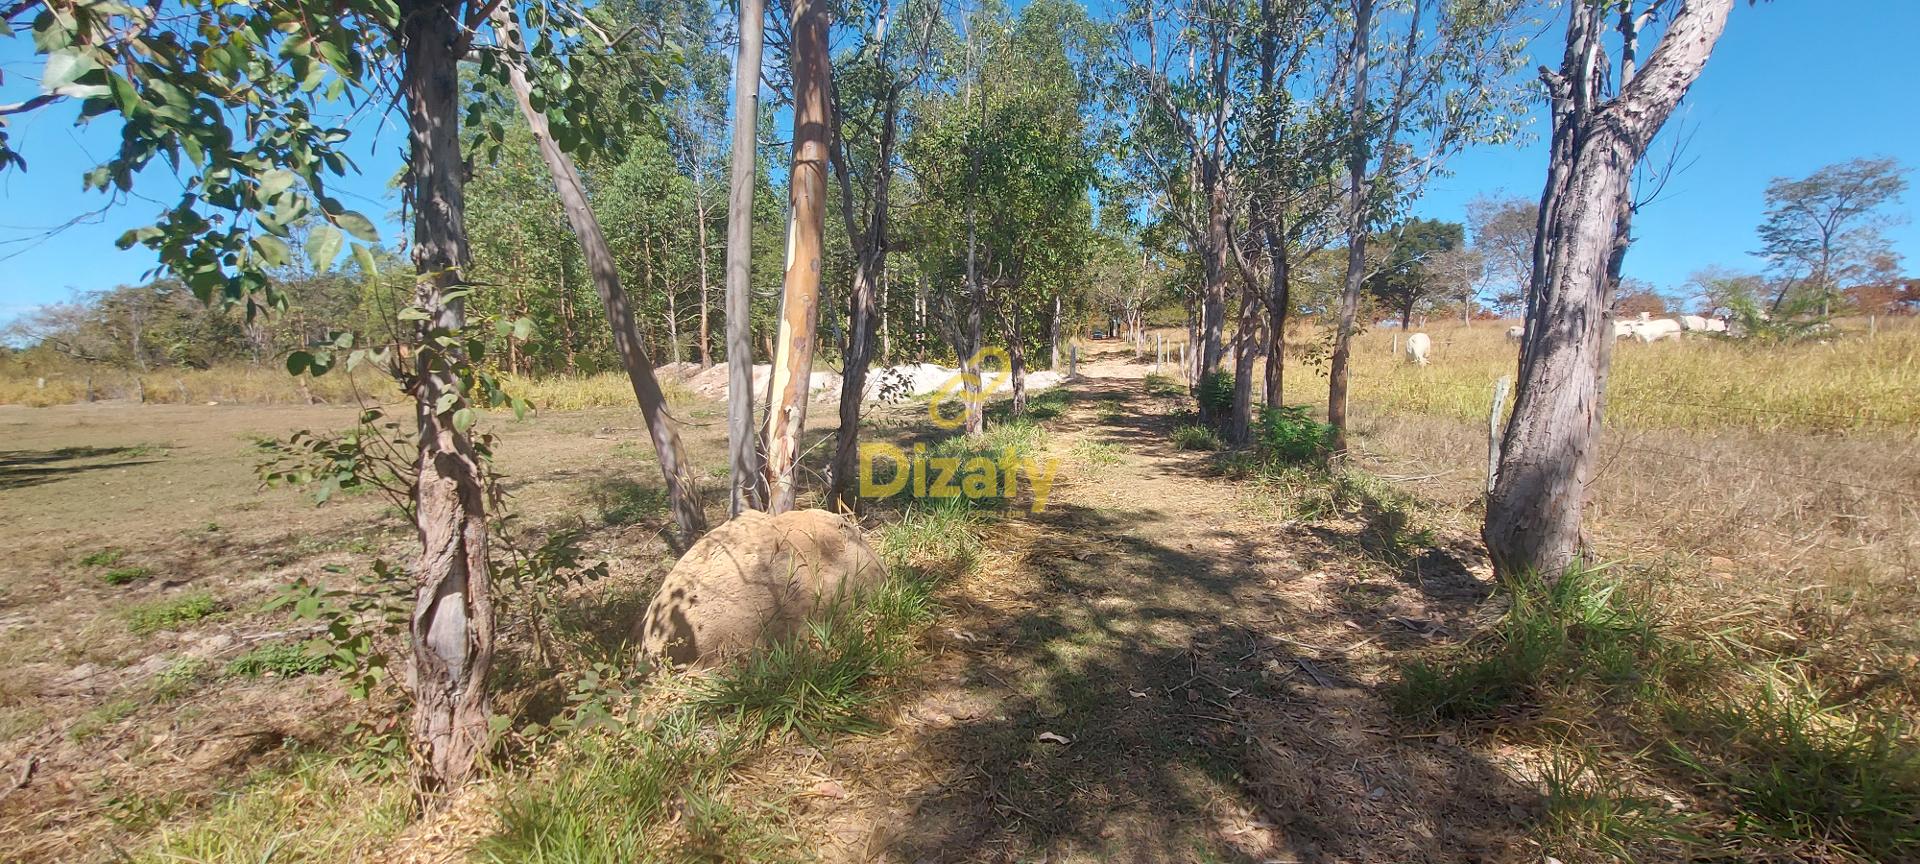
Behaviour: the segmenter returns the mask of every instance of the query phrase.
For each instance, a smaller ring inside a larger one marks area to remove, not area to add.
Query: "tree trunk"
[[[1285,329],[1290,311],[1290,262],[1285,240],[1284,226],[1278,222],[1281,216],[1277,215],[1263,227],[1270,258],[1268,306],[1269,316],[1264,405],[1275,408],[1283,406],[1283,381],[1285,357]]]
[[[1015,417],[1023,416],[1026,410],[1027,396],[1025,381],[1024,341],[1022,336],[1018,302],[1009,302],[1006,316],[1009,372],[1012,388],[1011,415]]]
[[[849,330],[839,408],[840,425],[836,435],[836,450],[832,465],[830,499],[849,513],[857,508],[857,492],[853,482],[856,474],[860,408],[872,355],[872,332],[875,313],[875,282],[884,273],[888,243],[888,197],[899,91],[891,91],[884,105],[867,227],[860,235],[850,237],[858,256],[849,299]],[[845,164],[846,154],[843,149],[840,174],[844,215],[850,235],[855,232],[851,199],[850,166]]]
[[[1371,25],[1374,0],[1355,0],[1355,34],[1352,52],[1353,88],[1349,115],[1347,236],[1348,242],[1347,265],[1338,316],[1335,342],[1330,363],[1328,421],[1333,428],[1332,449],[1337,457],[1347,450],[1347,405],[1350,349],[1358,303],[1364,277],[1367,230],[1367,167],[1370,159],[1367,140],[1368,110],[1368,83]]]
[[[704,203],[696,202],[697,259],[698,263],[699,293],[698,328],[698,347],[702,371],[712,366],[710,335],[710,282],[708,264],[708,229],[707,222],[708,212]]]
[[[487,679],[492,659],[493,630],[484,478],[471,438],[452,422],[456,412],[468,408],[456,370],[466,363],[457,338],[464,326],[464,299],[445,296],[465,284],[461,270],[469,261],[464,219],[464,167],[459,138],[459,94],[456,50],[462,34],[455,7],[438,1],[403,5],[401,89],[408,117],[410,199],[414,211],[413,258],[417,274],[414,301],[428,316],[418,324],[414,390],[418,431],[417,483],[414,491],[415,519],[422,550],[413,570],[417,590],[408,629],[412,649],[407,679],[414,699],[412,738],[425,789],[438,790],[459,787],[476,771],[487,741],[489,702]]]
[[[740,0],[740,40],[735,63],[734,101],[730,169],[726,277],[726,348],[728,367],[728,427],[730,475],[730,515],[764,507],[766,498],[753,410],[751,327],[751,280],[753,201],[756,178],[756,139],[764,18],[764,0]]]
[[[1252,391],[1253,369],[1259,338],[1259,311],[1262,305],[1260,295],[1255,289],[1255,283],[1249,281],[1242,292],[1234,354],[1234,403],[1231,407],[1227,425],[1227,437],[1229,445],[1235,448],[1243,448],[1251,444],[1253,395]]]
[[[1057,371],[1059,367],[1060,353],[1060,329],[1062,310],[1062,300],[1057,292],[1053,299],[1053,310],[1049,322],[1050,358],[1049,369]]]
[[[551,133],[546,116],[532,107],[530,85],[524,70],[524,48],[509,6],[502,4],[492,14],[495,29],[509,49],[504,55],[511,87],[541,155],[553,179],[567,219],[581,245],[595,287],[605,309],[615,345],[646,424],[663,475],[668,501],[683,543],[690,544],[708,528],[698,493],[698,471],[684,446],[635,323],[631,306],[620,282],[615,259],[587,199],[583,180],[573,160],[560,149]]]
[[[1230,250],[1226,206],[1226,180],[1216,160],[1209,160],[1209,210],[1205,267],[1206,282],[1201,313],[1202,339],[1198,366],[1194,378],[1197,383],[1219,369],[1223,354],[1223,335]],[[1213,407],[1203,402],[1199,406],[1200,424],[1212,427],[1221,422]]]
[[[818,298],[822,277],[822,248],[830,119],[827,94],[830,78],[827,34],[829,9],[819,0],[795,0],[792,10],[793,160],[790,181],[791,208],[789,241],[778,342],[772,370],[766,469],[771,512],[778,514],[792,509],[796,500],[799,438],[804,429],[819,310]]]
[[[1553,130],[1548,177],[1542,196],[1515,406],[1503,439],[1498,472],[1489,500],[1483,536],[1498,572],[1506,578],[1529,572],[1552,578],[1578,558],[1586,491],[1593,478],[1602,418],[1605,377],[1613,340],[1606,314],[1623,244],[1624,208],[1635,164],[1701,71],[1725,25],[1733,0],[1688,0],[1671,18],[1664,37],[1644,70],[1627,81],[1613,101],[1599,102],[1609,64],[1604,63],[1604,8],[1596,5],[1573,10],[1561,74],[1547,76],[1553,99]]]
[[[682,362],[682,344],[678,331],[677,296],[672,280],[672,276],[664,257],[667,250],[666,238],[663,237],[661,249],[663,256],[659,262],[661,266],[658,272],[660,288],[667,301],[666,330],[671,360],[676,366]],[[648,262],[653,262],[651,239],[646,242],[647,258]],[[656,272],[650,263],[647,275],[650,288]]]
[[[889,324],[890,282],[889,273],[884,267],[880,272],[879,319],[880,357],[883,364],[891,364],[892,354],[891,332]]]

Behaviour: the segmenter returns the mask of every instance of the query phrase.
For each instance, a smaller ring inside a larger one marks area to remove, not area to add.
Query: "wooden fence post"
[[[1495,383],[1488,421],[1489,432],[1488,443],[1486,491],[1490,496],[1493,491],[1497,476],[1501,452],[1501,435],[1500,422],[1503,408],[1511,383],[1511,377],[1503,376]]]

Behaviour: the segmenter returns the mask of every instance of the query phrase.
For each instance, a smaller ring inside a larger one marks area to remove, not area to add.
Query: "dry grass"
[[[1869,337],[1863,323],[1842,325],[1833,340],[1792,345],[1764,345],[1707,337],[1643,345],[1629,340],[1617,343],[1608,387],[1607,415],[1610,425],[1627,430],[1850,432],[1888,434],[1913,439],[1920,430],[1920,320],[1891,319]],[[1479,322],[1469,326],[1449,321],[1424,328],[1434,341],[1431,366],[1414,368],[1392,349],[1404,341],[1398,331],[1369,331],[1355,337],[1351,402],[1381,412],[1409,412],[1485,422],[1493,381],[1514,374],[1518,347],[1504,337],[1509,322]],[[1295,356],[1287,365],[1286,402],[1322,405],[1326,401],[1326,371]],[[1326,331],[1307,324],[1289,337],[1301,349],[1327,339]]]
[[[318,378],[296,378],[275,367],[225,366],[219,368],[175,370],[146,374],[109,369],[77,369],[45,375],[32,375],[0,366],[0,403],[40,407],[98,401],[135,401],[153,404],[245,404],[252,405],[357,404],[360,400],[391,401],[394,389],[390,380],[376,373],[336,371]],[[505,376],[503,383],[508,392],[528,400],[538,409],[566,411],[631,406],[635,397],[624,373],[604,373],[590,376],[563,376],[539,379]],[[692,403],[695,395],[679,381],[665,378],[660,382],[670,404],[676,408]]]

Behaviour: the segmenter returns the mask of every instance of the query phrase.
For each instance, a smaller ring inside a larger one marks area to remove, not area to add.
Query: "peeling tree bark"
[[[792,75],[794,98],[793,162],[791,174],[791,210],[787,260],[779,335],[773,366],[767,440],[768,453],[767,476],[771,512],[782,513],[792,509],[796,499],[800,433],[804,430],[819,309],[818,298],[822,277],[822,251],[830,118],[827,91],[830,81],[827,33],[829,9],[819,0],[795,0],[792,11]]]
[[[573,160],[561,150],[551,133],[546,115],[532,107],[530,83],[525,71],[524,47],[509,7],[503,4],[491,14],[496,32],[507,48],[504,54],[510,87],[535,139],[536,146],[553,179],[569,224],[580,242],[593,284],[605,308],[615,345],[643,415],[663,475],[669,503],[683,543],[689,544],[707,530],[706,518],[698,493],[697,471],[679,435],[635,322],[631,306],[620,282],[615,259],[587,199],[583,180]],[[669,332],[674,333],[670,315]]]
[[[411,648],[408,681],[414,700],[412,736],[423,787],[433,792],[461,786],[477,769],[488,735],[489,694],[486,685],[492,659],[493,625],[483,472],[469,436],[454,426],[453,414],[467,406],[455,370],[464,361],[457,336],[464,325],[464,300],[446,295],[465,285],[462,269],[469,261],[464,221],[464,167],[458,134],[459,98],[457,67],[461,30],[454,5],[436,1],[403,5],[401,91],[406,104],[409,140],[408,187],[414,214],[415,303],[428,314],[419,325],[414,387],[418,440],[415,522],[422,549],[414,567],[415,601],[409,624]]]
[[[1553,98],[1553,129],[1548,177],[1542,196],[1515,406],[1503,439],[1497,478],[1489,498],[1483,535],[1498,573],[1508,578],[1529,572],[1553,578],[1579,557],[1586,490],[1593,477],[1601,426],[1605,380],[1613,339],[1606,312],[1625,246],[1631,174],[1653,138],[1698,77],[1725,25],[1734,0],[1687,0],[1673,15],[1661,42],[1643,70],[1631,75],[1614,100],[1601,100],[1610,65],[1604,53],[1606,4],[1586,2],[1572,9],[1561,72],[1545,73]]]

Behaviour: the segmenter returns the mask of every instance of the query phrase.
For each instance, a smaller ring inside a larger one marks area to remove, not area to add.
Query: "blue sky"
[[[1704,75],[1668,129],[1692,135],[1686,157],[1692,163],[1636,221],[1636,241],[1626,260],[1626,274],[1676,292],[1693,271],[1713,264],[1757,271],[1755,228],[1762,216],[1764,187],[1774,176],[1797,176],[1858,156],[1893,156],[1911,168],[1920,168],[1920,97],[1913,92],[1911,38],[1920,31],[1918,0],[1852,0],[1846,3],[1779,0],[1752,8],[1741,2]],[[111,243],[124,230],[149,222],[174,188],[164,175],[150,171],[144,188],[155,200],[133,200],[46,240],[35,240],[44,229],[97,209],[106,199],[80,189],[80,175],[112,150],[117,131],[104,123],[75,129],[71,105],[11,118],[12,140],[29,161],[29,170],[0,175],[0,324],[41,304],[139,279],[154,263],[144,250],[118,251]],[[1464,220],[1466,202],[1483,193],[1538,198],[1545,171],[1545,146],[1537,140],[1523,147],[1483,148],[1463,153],[1451,163],[1453,175],[1434,180],[1414,211],[1430,218]],[[394,240],[401,236],[391,217],[398,201],[383,188],[399,164],[397,117],[377,130],[378,118],[364,120],[351,150],[364,174],[336,186],[345,202],[373,217]],[[32,94],[40,67],[24,37],[0,40],[0,104]],[[1888,232],[1913,271],[1920,266],[1920,192],[1912,192],[1899,207],[1907,221]],[[1557,59],[1559,32],[1554,27],[1534,49],[1542,59]],[[1536,140],[1547,134],[1543,120],[1531,127]]]

